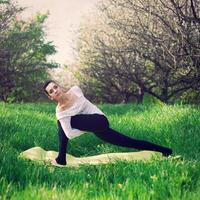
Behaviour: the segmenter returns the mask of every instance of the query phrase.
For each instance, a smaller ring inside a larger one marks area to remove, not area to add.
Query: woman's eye
[[[54,86],[55,90],[57,87],[58,86]]]

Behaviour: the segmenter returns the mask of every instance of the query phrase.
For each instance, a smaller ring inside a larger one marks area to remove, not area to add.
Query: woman
[[[172,149],[166,147],[160,146],[150,142],[142,140],[138,140],[124,135],[110,128],[108,120],[105,114],[96,106],[89,101],[84,95],[81,89],[77,86],[71,87],[66,93],[59,84],[52,80],[48,80],[44,85],[43,89],[48,98],[57,102],[56,112],[56,116],[58,125],[59,143],[59,152],[57,158],[50,163],[57,165],[63,166],[67,164],[66,159],[66,152],[68,141],[73,138],[79,136],[85,132],[83,131],[88,131],[92,132],[99,138],[106,142],[116,145],[124,147],[136,148],[139,149],[156,151],[161,152],[164,156],[168,156],[172,154]]]

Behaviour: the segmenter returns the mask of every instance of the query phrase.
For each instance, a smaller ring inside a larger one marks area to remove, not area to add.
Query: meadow
[[[148,162],[138,161],[120,161],[113,163],[98,165],[84,165],[78,168],[69,167],[67,168],[61,168],[48,165],[39,165],[35,162],[23,159],[18,157],[19,153],[35,146],[39,146],[46,150],[53,150],[58,151],[58,145],[57,124],[55,116],[55,103],[38,103],[12,104],[0,103],[0,176],[0,199],[11,199],[15,200],[32,199],[53,199],[88,200],[92,199],[99,200],[130,200],[134,199],[143,200],[152,200],[179,199],[183,200],[200,199],[200,107],[193,105],[183,105],[179,104],[173,105],[155,104],[151,103],[137,105],[135,104],[100,104],[96,105],[108,116],[110,126],[120,132],[135,138],[147,140],[173,149],[173,156],[182,155],[179,159],[170,158],[162,160],[153,160]],[[75,138],[69,142],[68,149],[68,153],[78,157],[96,155],[103,153],[116,152],[123,152],[140,151],[137,149],[132,149],[115,146],[104,142],[97,138],[93,133],[87,132],[79,137]]]

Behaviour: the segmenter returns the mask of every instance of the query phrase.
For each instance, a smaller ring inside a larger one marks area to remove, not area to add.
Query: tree
[[[23,9],[18,7],[17,5],[10,1],[6,4],[0,4],[4,17],[0,19],[4,25],[4,29],[1,33],[2,40],[0,45],[2,50],[1,53],[1,57],[0,68],[1,72],[0,87],[1,94],[0,98],[4,101],[33,101],[37,99],[40,95],[41,90],[39,89],[44,80],[48,75],[46,71],[48,68],[52,68],[57,67],[56,63],[47,61],[47,56],[56,53],[54,45],[50,42],[45,42],[45,34],[43,25],[45,21],[48,16],[47,14],[38,14],[35,18],[28,21],[18,20],[17,16]]]
[[[112,6],[103,3],[101,10],[107,14],[108,18],[112,20],[111,24],[113,28],[122,30],[125,36],[130,39],[130,44],[129,49],[138,53],[139,59],[141,61],[145,60],[149,63],[150,61],[154,69],[151,74],[146,72],[146,66],[140,65],[141,71],[145,72],[143,77],[140,78],[144,91],[153,95],[165,102],[167,102],[172,98],[188,90],[193,89],[199,84],[199,40],[199,28],[198,24],[199,8],[199,1],[179,1],[174,2],[173,0],[169,2],[158,0],[148,1],[150,0],[142,1],[121,0],[123,1],[108,0],[108,4]],[[116,17],[111,10],[113,7],[118,10],[121,9],[123,13]],[[195,12],[192,6],[195,2],[196,8]]]
[[[123,62],[127,61],[127,62],[131,61],[129,58],[130,54],[126,54],[126,52],[120,52],[127,44],[127,40],[123,37],[122,32],[114,29],[108,25],[107,18],[103,15],[97,11],[95,11],[95,15],[93,12],[92,21],[89,15],[86,19],[86,23],[83,23],[80,29],[79,42],[77,47],[79,54],[79,64],[81,67],[81,80],[83,87],[90,98],[94,99],[98,101],[104,101],[112,103],[123,102],[136,101],[140,101],[141,94],[138,86],[131,81],[128,76],[129,72],[128,65],[124,65]]]
[[[89,27],[88,23],[83,25],[82,33],[79,44],[80,62],[84,68],[86,76],[90,75],[96,80],[97,84],[104,88],[110,88],[118,83],[121,90],[123,83],[127,83],[126,88],[131,88],[131,94],[136,94],[138,101],[141,101],[144,91],[167,103],[172,99],[180,95],[185,91],[194,90],[199,87],[199,35],[199,6],[194,7],[194,4],[198,6],[200,1],[175,1],[149,0],[142,1],[124,0],[108,0],[102,2],[99,7],[100,12],[92,28]],[[118,90],[116,95],[122,95]],[[101,25],[97,27],[99,20]],[[108,94],[109,96],[110,90],[108,89]]]

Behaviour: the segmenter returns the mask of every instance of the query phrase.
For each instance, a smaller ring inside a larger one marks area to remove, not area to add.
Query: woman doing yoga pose
[[[67,92],[56,82],[52,80],[48,80],[44,85],[43,89],[48,98],[57,102],[56,112],[56,116],[58,125],[59,145],[59,151],[58,155],[55,160],[50,161],[52,164],[65,165],[67,164],[66,157],[67,145],[69,140],[78,136],[82,134],[86,131],[92,132],[99,138],[106,142],[119,146],[139,149],[146,150],[150,150],[160,152],[165,156],[168,156],[172,154],[172,149],[155,144],[150,142],[129,137],[109,127],[109,123],[108,119],[104,113],[96,106],[89,101],[84,95],[80,87],[76,86],[71,87]]]

